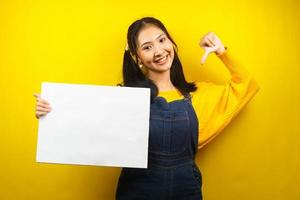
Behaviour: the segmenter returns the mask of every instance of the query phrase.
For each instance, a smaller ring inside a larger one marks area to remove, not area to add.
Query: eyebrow
[[[145,45],[145,44],[152,43],[149,41],[147,42],[146,42],[139,46],[141,47]],[[163,33],[159,35],[155,40],[159,38],[164,35],[166,34],[164,33]]]

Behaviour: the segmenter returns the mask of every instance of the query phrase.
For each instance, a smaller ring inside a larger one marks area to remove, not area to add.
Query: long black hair
[[[137,62],[138,61],[137,50],[137,37],[140,31],[147,25],[153,25],[161,29],[165,33],[169,40],[173,43],[174,49],[174,57],[170,71],[170,78],[172,83],[183,95],[190,92],[197,90],[196,84],[193,82],[187,82],[184,75],[181,63],[177,54],[177,46],[176,44],[161,21],[152,17],[144,17],[134,22],[129,26],[127,34],[127,41],[128,47],[125,51],[123,59],[123,83],[119,83],[118,86],[138,87],[151,88],[151,103],[158,94],[158,89],[154,82],[145,75],[140,68]]]

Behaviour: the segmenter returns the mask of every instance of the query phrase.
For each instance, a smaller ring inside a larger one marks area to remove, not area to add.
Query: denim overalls
[[[184,99],[175,100],[168,103],[164,97],[158,96],[156,97],[150,107],[149,141],[148,158],[148,168],[123,168],[120,175],[116,193],[116,200],[202,200],[202,194],[201,190],[202,184],[202,177],[200,171],[194,161],[197,150],[198,140],[198,120],[192,105],[189,92]]]

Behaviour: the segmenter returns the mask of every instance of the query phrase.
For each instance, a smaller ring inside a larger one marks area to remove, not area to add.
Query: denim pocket
[[[174,155],[182,152],[186,150],[189,145],[189,139],[191,139],[191,132],[189,116],[187,110],[174,110],[172,111],[155,111],[151,112],[150,119],[149,144],[149,151],[157,154],[166,155]]]

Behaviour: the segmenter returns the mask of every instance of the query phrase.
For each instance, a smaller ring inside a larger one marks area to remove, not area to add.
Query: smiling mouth
[[[167,61],[168,53],[167,55],[155,61],[154,62],[158,64],[163,64]]]

